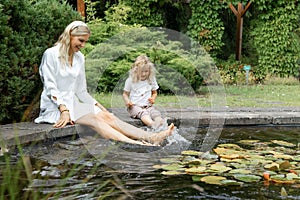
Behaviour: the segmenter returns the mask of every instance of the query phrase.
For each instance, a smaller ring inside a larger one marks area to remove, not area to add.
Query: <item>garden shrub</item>
[[[139,28],[133,27],[133,28],[122,32],[112,37],[105,42],[98,45],[86,56],[86,72],[89,90],[97,92],[111,92],[115,90],[122,90],[123,84],[130,68],[135,59],[139,55],[144,54],[149,56],[156,66],[157,72],[157,79],[160,86],[160,91],[166,93],[176,93],[181,92],[188,94],[192,92],[191,90],[197,91],[202,84],[209,79],[209,68],[214,65],[212,60],[206,52],[200,46],[198,50],[189,49],[185,49],[183,43],[167,39],[167,34],[163,31],[153,30],[143,27]],[[186,79],[186,84],[181,81]]]
[[[162,8],[163,2],[160,3],[156,0],[134,0],[136,1],[128,0],[120,0],[118,5],[113,9],[120,12],[121,9],[122,10],[126,12],[126,24],[132,24],[130,25],[139,24],[149,27],[159,27],[163,25],[164,21],[164,16]],[[128,9],[124,10],[124,7]]]
[[[249,64],[248,63],[250,62],[240,61],[236,61],[235,59],[235,55],[231,55],[226,61],[220,60],[217,63],[220,75],[222,79],[223,84],[232,85],[242,85],[247,83],[248,81],[248,84],[254,84],[256,83],[255,72],[256,67],[250,65],[251,66],[251,70],[249,72],[248,76],[248,80],[246,80],[246,71],[244,70],[244,66]]]
[[[89,39],[89,43],[87,43],[86,47],[80,51],[86,55],[91,51],[92,51],[95,46],[96,45],[104,42],[120,32],[124,31],[129,30],[135,27],[142,27],[139,25],[130,25],[121,24],[117,22],[113,21],[105,22],[104,20],[100,19],[96,19],[88,22],[87,23],[92,33]]]
[[[274,74],[282,77],[297,76],[299,67],[297,61],[299,58],[300,48],[299,41],[299,37],[296,32],[296,30],[299,25],[299,6],[297,6],[295,2],[291,1],[278,0],[273,3],[269,3],[259,0],[257,4],[260,10],[258,10],[258,18],[252,21],[251,35],[253,39],[253,44],[259,56],[258,61],[259,67],[256,72],[256,76],[261,80],[265,78],[267,74]]]
[[[38,0],[34,1],[24,0],[13,1],[7,0],[2,0],[0,4],[0,54],[1,58],[0,67],[0,89],[1,93],[0,102],[1,107],[0,116],[0,120],[1,124],[20,121],[24,112],[31,104],[33,99],[39,94],[42,87],[38,72],[39,64],[45,49],[53,45],[67,24],[76,19],[81,19],[80,15],[72,7],[65,3],[61,3],[57,0]]]
[[[190,2],[190,5],[192,12],[191,18],[189,20],[188,31],[188,35],[197,41],[205,48],[205,50],[209,52],[214,56],[221,53],[220,50],[224,45],[223,41],[224,29],[224,24],[221,18],[220,14],[226,4],[221,1],[210,0],[206,1],[200,0],[195,0]]]

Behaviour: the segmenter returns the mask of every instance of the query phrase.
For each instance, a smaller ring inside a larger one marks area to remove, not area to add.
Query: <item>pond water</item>
[[[197,129],[185,128],[181,129],[167,142],[163,148],[155,147],[142,147],[114,142],[93,137],[89,134],[74,138],[65,138],[28,146],[10,153],[9,162],[14,165],[8,172],[18,169],[22,172],[18,173],[18,191],[15,191],[16,196],[24,199],[106,199],[211,199],[300,199],[300,192],[299,185],[289,185],[275,184],[265,185],[263,181],[243,184],[242,186],[223,186],[211,185],[200,182],[193,182],[191,175],[182,175],[170,176],[162,175],[160,170],[153,168],[154,165],[159,164],[161,158],[173,157],[185,149],[199,150],[207,129],[205,127]],[[217,143],[235,143],[240,140],[252,140],[269,141],[274,139],[287,141],[296,144],[300,144],[300,127],[262,127],[250,127],[227,127],[223,129]],[[0,161],[2,186],[7,181],[5,175],[7,161],[3,156]],[[281,196],[282,186],[289,196]],[[20,156],[20,151],[25,155],[22,160]],[[21,166],[16,167],[21,159]],[[6,191],[7,195],[12,193]]]

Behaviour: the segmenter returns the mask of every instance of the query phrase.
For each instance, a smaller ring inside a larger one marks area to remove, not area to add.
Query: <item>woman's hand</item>
[[[134,105],[133,104],[130,100],[127,104],[126,102],[126,107],[130,108]]]
[[[52,126],[56,128],[61,128],[66,126],[69,122],[72,125],[74,125],[74,123],[71,119],[70,116],[69,111],[63,111],[65,112],[61,112],[60,119]]]

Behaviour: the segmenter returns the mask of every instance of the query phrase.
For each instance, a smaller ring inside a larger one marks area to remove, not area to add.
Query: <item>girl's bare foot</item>
[[[158,133],[153,133],[150,137],[149,135],[148,141],[154,144],[155,145],[161,145],[159,144],[169,136],[172,135],[173,131],[175,127],[173,123],[171,123],[168,127],[168,129],[160,132]]]
[[[161,118],[162,117],[158,117],[156,118],[155,118],[151,126],[153,128],[151,129],[158,130],[159,128],[160,127],[165,124],[166,120]]]
[[[147,146],[158,146],[158,145],[147,142],[143,140],[141,141],[137,141],[133,144],[137,144]]]

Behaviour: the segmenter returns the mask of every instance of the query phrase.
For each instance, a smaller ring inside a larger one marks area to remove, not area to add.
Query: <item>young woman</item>
[[[158,128],[166,122],[162,119],[161,114],[153,105],[157,96],[157,90],[159,87],[156,80],[155,76],[155,72],[154,65],[147,56],[143,55],[137,57],[130,71],[130,75],[126,80],[123,93],[123,98],[126,105],[128,109],[127,109],[131,117],[139,119],[146,125],[155,129]]]
[[[89,126],[103,137],[108,139],[112,139],[129,143],[144,145],[158,145],[167,137],[172,134],[174,127],[172,123],[167,130],[157,133],[152,133],[144,131],[121,120],[108,111],[87,92],[85,72],[85,60],[84,56],[80,51],[85,45],[88,40],[91,33],[87,25],[81,21],[74,21],[67,26],[53,47],[47,49],[44,53],[39,70],[43,86],[43,91],[41,95],[40,108],[40,116],[34,121],[37,123],[53,123],[55,128],[60,128],[70,124],[79,124]]]

